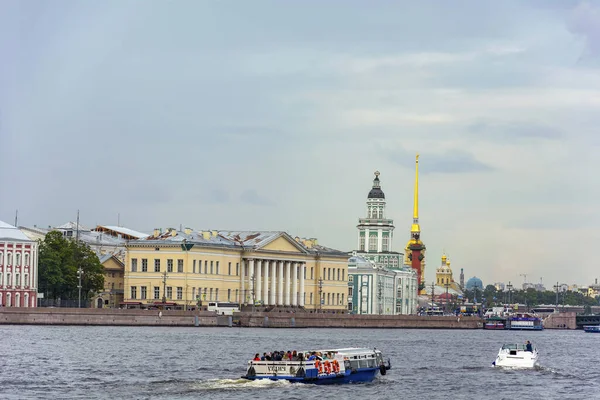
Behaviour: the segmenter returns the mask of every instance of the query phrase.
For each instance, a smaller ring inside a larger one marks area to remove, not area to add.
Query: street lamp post
[[[251,291],[252,309],[253,314],[255,311],[255,276],[253,273],[251,276],[251,283],[252,283],[251,287]]]
[[[445,307],[445,312],[448,313],[448,295],[450,283],[448,282],[447,281],[444,285],[446,289]]]
[[[79,291],[78,298],[78,308],[81,308],[81,299],[82,281],[82,277],[84,273],[81,266],[79,266],[77,271],[78,279],[78,293]]]
[[[511,294],[513,286],[509,280],[508,286],[507,284],[508,294],[508,304],[511,304]]]
[[[323,280],[321,276],[318,281],[319,295],[319,308],[322,313],[322,307],[323,301],[322,297],[323,287]]]
[[[556,291],[556,306],[558,310],[559,300],[559,289],[560,287],[558,281],[555,286],[554,284],[554,287]]]
[[[162,298],[163,308],[166,302],[166,282],[168,275],[166,269],[163,273],[163,296]]]

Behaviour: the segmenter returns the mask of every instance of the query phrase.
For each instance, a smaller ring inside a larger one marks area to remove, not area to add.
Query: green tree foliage
[[[40,244],[38,268],[39,268],[39,290],[46,294],[46,298],[57,299],[76,299],[78,295],[78,287],[79,280],[77,271],[80,266],[83,270],[82,283],[82,299],[87,300],[96,292],[101,291],[104,285],[104,270],[97,256],[87,245],[83,243],[65,239],[59,231],[52,231],[47,234],[45,238]]]
[[[521,304],[525,304],[531,307],[541,305],[557,305],[557,299],[556,292],[547,290],[541,292],[529,287],[527,290],[512,290],[510,296],[510,303],[513,304],[517,303]],[[487,285],[483,292],[479,289],[475,290],[465,290],[465,297],[470,303],[476,297],[479,302],[485,299],[484,303],[486,307],[499,306],[509,302],[508,292],[504,291],[497,291],[493,285]],[[598,305],[600,301],[596,298],[590,297],[576,291],[567,291],[565,292],[559,291],[558,296],[558,304],[582,306],[589,305]]]

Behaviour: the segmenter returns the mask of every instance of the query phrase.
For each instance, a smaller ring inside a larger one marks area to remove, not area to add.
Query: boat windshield
[[[525,345],[521,344],[504,344],[502,347],[502,349],[513,350],[525,351]]]

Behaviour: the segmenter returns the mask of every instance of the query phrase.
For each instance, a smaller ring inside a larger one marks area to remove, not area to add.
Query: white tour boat
[[[538,354],[537,349],[531,346],[531,350],[528,350],[526,345],[522,344],[504,344],[499,351],[496,359],[492,365],[498,367],[527,368],[532,368],[536,366],[538,359]]]
[[[320,384],[351,383],[358,382],[371,382],[378,373],[384,376],[391,367],[389,360],[386,366],[381,351],[376,349],[356,348],[318,350],[299,353],[303,356],[301,360],[261,361],[249,361],[246,373],[242,378],[250,380],[266,379],[271,380],[287,380],[293,382]],[[312,354],[327,356],[320,359],[309,359]]]

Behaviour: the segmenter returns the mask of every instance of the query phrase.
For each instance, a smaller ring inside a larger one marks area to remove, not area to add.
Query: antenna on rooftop
[[[17,208],[15,215],[15,221],[14,226],[17,227],[18,227],[18,210]]]
[[[120,226],[120,213],[118,213],[118,217],[117,226]]]

